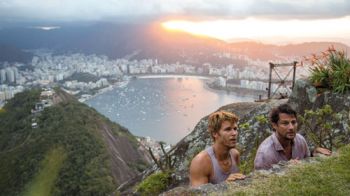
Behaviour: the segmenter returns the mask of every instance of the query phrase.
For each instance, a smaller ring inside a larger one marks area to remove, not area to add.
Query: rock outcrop
[[[188,176],[188,169],[191,161],[194,156],[198,153],[211,145],[212,143],[209,132],[207,131],[208,121],[207,123],[208,117],[208,116],[202,118],[191,133],[180,141],[172,150],[170,153],[171,157],[176,157],[175,169],[176,167],[175,174],[176,177],[175,182],[179,185],[188,184],[189,181]],[[249,119],[256,115],[267,113],[271,108],[280,103],[286,102],[286,100],[278,100],[273,102],[263,103],[257,103],[253,102],[249,103],[236,103],[225,106],[219,109],[228,111],[233,112],[239,116],[241,122],[245,122]],[[253,131],[248,131],[240,132],[239,137],[239,146],[249,146],[250,141],[255,138],[259,128],[255,126]],[[247,153],[251,150],[247,148],[242,155],[242,159],[250,155]]]

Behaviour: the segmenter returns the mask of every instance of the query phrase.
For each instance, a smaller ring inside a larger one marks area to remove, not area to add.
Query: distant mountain
[[[229,47],[230,52],[237,54],[246,55],[253,59],[269,60],[280,59],[283,57],[298,57],[309,56],[313,54],[319,54],[319,53],[327,50],[330,46],[334,46],[336,49],[343,50],[346,52],[350,52],[350,48],[346,45],[341,43],[333,42],[310,42],[298,44],[278,45],[266,44],[254,42],[237,42],[235,43],[231,43]]]
[[[24,52],[24,51],[16,47],[8,45],[1,45],[0,43],[0,62],[10,62],[8,63],[17,62],[26,63],[32,60],[33,54],[28,52]]]
[[[71,96],[60,90],[53,97],[54,104],[43,111],[36,114],[31,114],[31,110],[39,99],[40,90],[32,90],[17,94],[0,111],[0,195],[106,195],[111,193],[121,184],[137,175],[148,166],[149,159],[135,138],[129,131],[117,124],[113,123],[93,109],[79,102]],[[31,124],[37,122],[37,127]]]
[[[264,61],[275,60],[284,60],[296,56],[296,57],[305,56],[325,50],[332,45],[345,50],[350,51],[348,46],[340,43],[324,42],[314,42],[299,44],[293,44],[281,46],[251,42],[247,42],[227,43],[223,41],[207,37],[201,37],[179,32],[169,31],[163,28],[158,24],[124,24],[98,23],[91,25],[66,25],[56,29],[50,30],[45,30],[34,28],[5,28],[0,30],[0,43],[6,43],[24,49],[49,48],[61,53],[74,52],[80,52],[88,54],[95,54],[106,55],[111,58],[119,58],[124,57],[132,59],[152,58],[156,58],[162,63],[172,63],[176,62],[187,63],[194,65],[201,65],[206,62],[214,64],[232,64],[244,66],[249,65],[248,60],[260,60]]]

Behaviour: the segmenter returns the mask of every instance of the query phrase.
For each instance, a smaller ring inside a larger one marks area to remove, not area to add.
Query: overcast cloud
[[[204,17],[215,18],[239,18],[254,17],[285,18],[332,18],[350,15],[350,1],[344,0],[181,0],[83,0],[0,0],[0,20],[5,21],[37,20],[58,21],[94,21],[127,18],[139,19],[146,18],[155,18],[167,16],[184,16],[200,18]]]

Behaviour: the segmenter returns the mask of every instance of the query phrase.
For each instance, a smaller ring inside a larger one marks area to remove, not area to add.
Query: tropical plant
[[[335,47],[330,47],[327,51],[322,53],[323,54],[318,56],[314,54],[310,59],[306,59],[307,61],[311,61],[311,65],[310,70],[311,74],[309,78],[312,83],[316,86],[330,89],[337,93],[344,93],[350,90],[350,61],[345,55],[344,51],[338,51],[333,48]]]
[[[330,70],[324,67],[314,67],[310,68],[312,75],[310,76],[310,80],[312,81],[315,86],[320,87],[329,88],[330,80]]]

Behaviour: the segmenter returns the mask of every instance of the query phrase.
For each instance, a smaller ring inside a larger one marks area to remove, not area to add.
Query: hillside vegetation
[[[137,146],[137,141],[127,130],[111,122],[89,107],[74,100],[63,101],[57,104],[47,108],[38,115],[31,114],[31,110],[39,98],[40,90],[33,90],[18,94],[5,105],[0,115],[0,195],[106,195],[114,191],[120,183],[112,172],[113,159],[108,145],[105,141],[101,129],[107,129],[113,138],[128,138],[123,143],[130,145],[136,152]],[[138,156],[137,164],[146,165],[141,156]],[[38,124],[38,128],[32,128],[33,118]],[[130,170],[120,165],[121,170]],[[129,149],[129,154],[135,153]],[[122,156],[116,158],[124,160]]]

